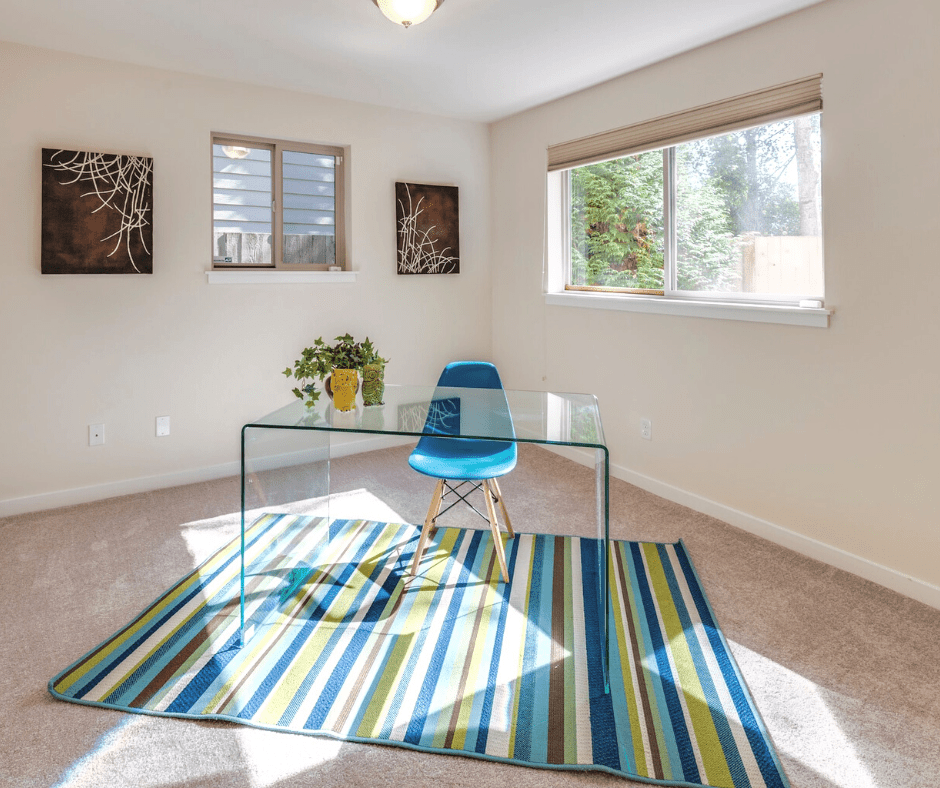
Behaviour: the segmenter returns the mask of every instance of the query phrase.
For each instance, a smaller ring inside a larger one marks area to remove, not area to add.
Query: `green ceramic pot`
[[[384,393],[384,364],[367,364],[363,366],[363,377],[362,388],[363,404],[366,406],[382,405]]]

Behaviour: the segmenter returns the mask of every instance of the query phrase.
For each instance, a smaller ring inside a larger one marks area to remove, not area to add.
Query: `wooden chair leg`
[[[447,479],[440,479],[441,487],[440,495],[436,497],[436,507],[434,506],[435,498],[432,498],[432,506],[429,510],[428,515],[431,521],[429,532],[429,536],[433,537],[437,530],[436,521],[442,507],[444,499],[447,493]],[[433,516],[431,513],[433,508]]]
[[[410,573],[414,577],[417,573],[418,567],[427,543],[434,528],[434,520],[439,513],[443,497],[444,479],[439,479],[436,485],[415,553]]]
[[[502,513],[508,534],[510,538],[514,537],[514,532],[511,523],[497,479],[494,478],[489,480],[498,502]]]
[[[500,566],[501,573],[504,583],[509,583],[509,578],[505,556],[505,552],[493,502],[493,496],[487,479],[483,483],[491,531],[494,542],[494,546]]]

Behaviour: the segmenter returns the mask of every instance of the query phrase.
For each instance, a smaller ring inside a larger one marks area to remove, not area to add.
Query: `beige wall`
[[[5,244],[0,283],[0,403],[6,418],[0,438],[0,515],[229,471],[237,458],[239,424],[290,399],[281,371],[315,336],[351,331],[372,336],[391,359],[389,379],[432,381],[446,359],[494,355],[509,386],[597,392],[617,475],[900,589],[910,576],[921,599],[940,590],[940,530],[934,480],[940,470],[940,320],[934,303],[940,284],[935,238],[940,204],[938,6],[931,0],[831,0],[822,5],[509,119],[489,127],[0,44],[0,220]],[[546,145],[816,73],[824,73],[823,176],[827,305],[836,310],[829,329],[548,307],[542,295]],[[351,145],[351,260],[360,277],[355,285],[207,285],[210,226],[208,140],[211,129]],[[44,145],[151,155],[155,160],[155,272],[151,277],[39,275],[39,155]],[[397,277],[394,273],[393,182],[398,179],[457,184],[461,189],[461,274],[457,277]],[[87,448],[87,424],[105,422],[107,445]],[[171,415],[172,436],[154,438],[154,416]],[[639,418],[653,419],[653,441],[639,439]]]
[[[230,471],[238,456],[240,425],[293,399],[282,371],[317,335],[331,338],[346,331],[373,338],[390,361],[388,380],[434,383],[442,365],[453,358],[490,356],[489,135],[485,126],[83,58],[0,43],[0,222],[3,238],[0,285],[0,365],[3,423],[0,439],[0,514]],[[360,273],[355,285],[207,285],[211,237],[209,139],[212,130],[350,146],[352,267]],[[41,276],[40,271],[40,150],[52,146],[154,157],[154,274],[150,276]],[[456,184],[460,188],[461,274],[448,277],[398,277],[395,272],[394,181]],[[106,446],[87,447],[87,424],[106,423]],[[171,415],[171,437],[154,438],[154,417]]]
[[[940,475],[940,270],[936,240],[940,202],[940,47],[940,5],[933,0],[834,0],[503,121],[492,126],[494,357],[509,385],[597,393],[614,464],[619,475],[843,565],[903,589],[908,577],[922,581],[917,594],[926,599],[940,587],[940,508],[936,492]],[[542,294],[546,146],[820,72],[824,73],[823,162],[826,304],[836,311],[828,329],[545,306]],[[639,419],[652,419],[653,441],[640,439]]]

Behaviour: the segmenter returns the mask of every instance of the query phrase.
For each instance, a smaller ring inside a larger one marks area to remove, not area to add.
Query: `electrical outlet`
[[[169,436],[170,432],[170,416],[160,416],[156,418],[156,436],[159,437]]]
[[[105,442],[105,424],[93,424],[88,426],[88,446],[94,446],[103,445]]]
[[[648,440],[652,440],[651,431],[651,420],[643,418],[640,422],[640,434],[643,439]]]

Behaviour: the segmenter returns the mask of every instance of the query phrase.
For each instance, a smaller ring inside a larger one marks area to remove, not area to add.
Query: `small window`
[[[335,266],[345,268],[344,191],[344,157],[342,148],[256,138],[214,134],[212,140],[213,182],[213,268],[272,268],[282,270],[326,270]]]
[[[561,174],[562,261],[565,290],[613,292],[729,302],[795,304],[802,300],[821,300],[824,294],[821,201],[821,111],[821,102],[818,76],[770,90],[549,148],[550,169]],[[655,145],[656,137],[673,144]]]

